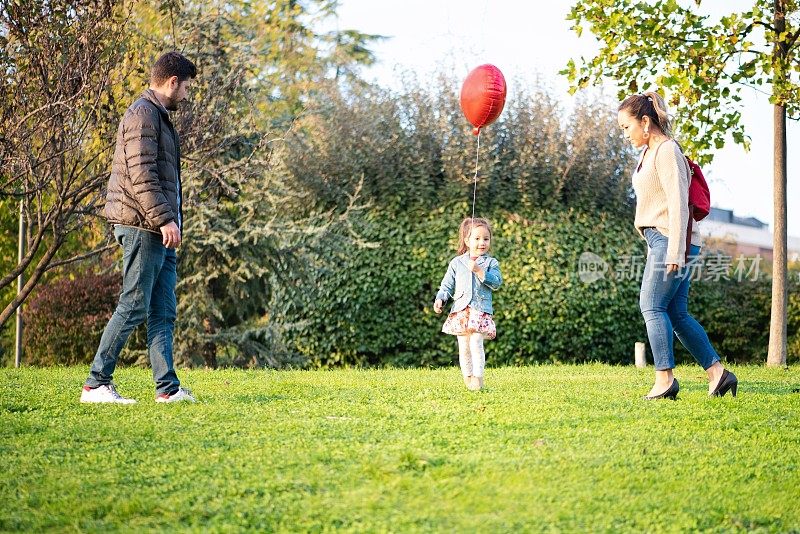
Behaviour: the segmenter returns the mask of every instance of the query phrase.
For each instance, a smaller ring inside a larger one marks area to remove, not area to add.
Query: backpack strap
[[[693,172],[691,167],[682,147],[677,141],[673,139],[681,152],[684,158],[684,162],[686,166],[689,184],[690,186],[693,178]]]
[[[656,147],[656,151],[654,157],[655,158],[657,158],[658,152],[663,145],[670,141],[674,141],[674,139],[668,138],[667,140],[663,141]],[[679,147],[680,149],[680,145],[678,145]]]
[[[691,246],[691,238],[693,229],[694,211],[694,206],[690,202],[688,205],[688,218],[685,248],[685,264],[686,262],[688,265]],[[690,188],[693,174],[692,170],[680,144],[676,140],[675,142],[682,154],[687,169],[688,185]]]
[[[684,259],[687,264],[689,260],[694,213],[694,206],[690,203],[688,206],[688,219],[686,236],[685,251]],[[658,154],[658,150],[665,144],[670,141],[673,141],[678,147],[683,157],[686,167],[689,184],[687,186],[691,184],[692,176],[691,168],[680,144],[675,139],[669,139],[664,141],[657,146],[654,158],[656,158]]]
[[[638,173],[641,169],[644,158],[649,148],[649,147],[643,151],[639,157],[636,168],[636,172]]]

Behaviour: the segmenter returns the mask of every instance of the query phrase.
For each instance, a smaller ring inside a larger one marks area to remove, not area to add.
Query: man
[[[125,112],[118,129],[104,215],[114,226],[114,235],[123,250],[123,283],[118,305],[104,331],[88,378],[83,387],[80,402],[134,404],[135,400],[120,396],[111,380],[118,357],[132,330],[146,320],[148,351],[156,387],[156,402],[195,401],[189,391],[181,387],[173,366],[173,332],[176,315],[176,248],[180,245],[182,224],[179,138],[167,112],[177,110],[178,103],[186,99],[189,86],[197,72],[194,64],[179,53],[169,52],[159,57],[152,69],[149,89]]]

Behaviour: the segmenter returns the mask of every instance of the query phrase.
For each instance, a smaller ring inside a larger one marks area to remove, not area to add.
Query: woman
[[[689,168],[680,148],[671,136],[670,122],[664,101],[657,92],[628,96],[618,108],[618,121],[626,138],[636,147],[644,150],[632,179],[637,201],[635,220],[636,229],[648,243],[648,253],[640,294],[640,307],[645,321],[656,370],[655,383],[645,399],[676,399],[680,386],[674,375],[673,330],[681,342],[707,372],[709,396],[723,396],[730,390],[735,397],[738,385],[737,376],[724,369],[702,326],[687,311],[690,276],[685,264],[689,210],[688,203]],[[693,233],[688,256],[690,260],[699,254],[700,246],[699,236]]]

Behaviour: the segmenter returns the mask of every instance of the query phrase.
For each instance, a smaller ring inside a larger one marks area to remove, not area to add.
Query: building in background
[[[759,255],[767,261],[772,261],[773,243],[773,236],[767,224],[754,217],[740,217],[735,215],[732,210],[717,208],[712,208],[708,217],[699,223],[699,232],[704,238],[706,251],[715,250],[733,257],[745,256],[752,257]],[[800,261],[800,237],[789,236],[787,245],[788,259],[790,263]]]

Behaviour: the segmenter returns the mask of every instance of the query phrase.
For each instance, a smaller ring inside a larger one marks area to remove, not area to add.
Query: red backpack
[[[688,195],[691,216],[695,221],[699,221],[705,218],[710,213],[710,191],[701,169],[697,163],[687,157],[686,159],[690,170],[690,181]]]
[[[699,221],[705,218],[710,213],[710,191],[701,169],[694,161],[686,157],[687,164],[689,168],[690,176],[690,180],[688,194],[689,214],[686,238],[685,262],[688,263],[690,253],[693,221]]]

